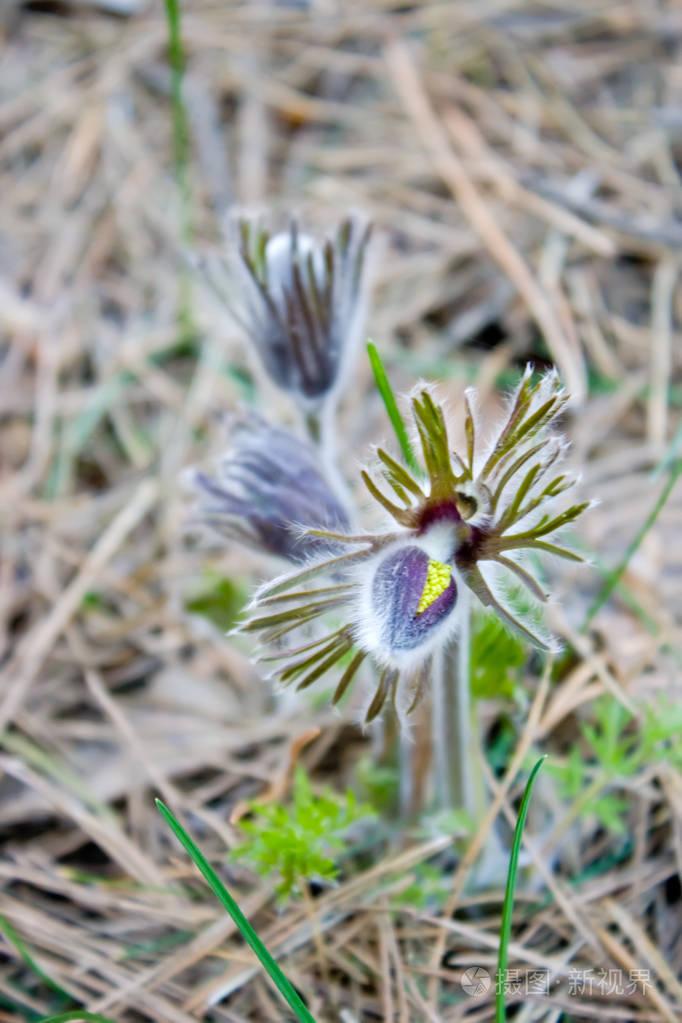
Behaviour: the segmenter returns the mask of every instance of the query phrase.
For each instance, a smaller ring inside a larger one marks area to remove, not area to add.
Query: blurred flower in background
[[[326,479],[313,445],[284,429],[273,426],[252,411],[230,418],[229,447],[209,471],[193,468],[186,477],[195,497],[193,521],[224,540],[248,543],[252,548],[298,562],[319,551],[322,541],[303,532],[307,526],[343,531],[349,527],[348,514]]]
[[[242,328],[249,343],[253,345],[266,371],[275,384],[295,398],[306,414],[317,414],[336,392],[348,369],[363,333],[366,310],[368,249],[372,226],[355,217],[349,217],[342,222],[333,235],[320,242],[300,231],[296,221],[292,221],[287,230],[272,235],[255,220],[243,219],[239,222],[239,245],[233,273],[225,273],[225,265],[206,264],[207,278]]]

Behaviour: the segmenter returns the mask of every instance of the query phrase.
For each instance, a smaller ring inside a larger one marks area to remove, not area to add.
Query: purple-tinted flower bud
[[[366,257],[370,228],[352,217],[341,224],[333,237],[320,244],[308,235],[300,233],[294,222],[287,231],[272,235],[247,221],[242,222],[239,258],[243,303],[241,317],[245,331],[254,344],[268,374],[279,387],[302,398],[309,405],[315,406],[334,390],[356,347],[363,328],[366,299]]]
[[[380,564],[375,574],[372,586],[372,599],[380,625],[381,643],[388,651],[399,653],[410,651],[420,646],[429,638],[433,631],[454,609],[457,597],[457,588],[450,566],[431,560],[426,552],[417,546],[406,546],[389,554]]]
[[[195,519],[224,539],[246,541],[252,546],[296,562],[304,560],[319,548],[319,541],[301,534],[299,527],[347,530],[349,525],[346,511],[324,476],[311,445],[288,431],[273,427],[254,413],[233,422],[229,448],[210,473],[194,469],[189,477],[197,498]]]

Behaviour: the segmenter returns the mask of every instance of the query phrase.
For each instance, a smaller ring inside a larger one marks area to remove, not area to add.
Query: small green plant
[[[520,669],[526,663],[528,655],[525,643],[515,634],[509,631],[500,620],[488,614],[479,611],[473,613],[471,645],[471,686],[472,696],[476,699],[506,698],[512,699],[519,679]]]
[[[682,771],[682,708],[669,702],[648,705],[637,727],[631,713],[611,696],[604,696],[595,702],[593,722],[581,726],[584,748],[575,747],[563,763],[555,763],[548,770],[558,780],[560,796],[576,808],[581,816],[594,816],[603,827],[615,834],[624,834],[628,801],[613,791],[622,780],[632,777],[649,764],[665,762]]]
[[[642,762],[642,753],[639,736],[632,726],[632,715],[623,705],[611,696],[604,696],[594,705],[594,723],[586,723],[581,727],[582,734],[600,770],[610,779],[633,776],[640,767]]]
[[[668,699],[663,699],[657,703],[646,707],[641,727],[643,759],[645,763],[666,762],[682,774],[682,704]]]
[[[603,827],[614,834],[623,834],[625,830],[625,818],[628,808],[628,802],[613,791],[619,781],[636,773],[642,764],[642,749],[638,734],[631,728],[632,714],[611,696],[605,696],[595,702],[593,723],[584,723],[581,729],[586,749],[574,748],[564,763],[554,763],[548,769],[558,782],[560,796],[574,807],[574,814],[581,817],[594,816]]]
[[[427,862],[418,864],[412,871],[413,881],[404,889],[393,897],[392,901],[395,906],[400,907],[404,906],[414,910],[436,909],[444,903],[452,886],[452,880],[441,868]]]
[[[358,761],[354,775],[356,785],[361,796],[364,796],[373,807],[381,811],[388,811],[395,803],[398,797],[399,783],[399,770],[397,765],[383,764],[374,760],[371,756],[364,756]]]
[[[205,573],[201,583],[186,601],[185,608],[190,613],[205,618],[222,631],[227,631],[234,626],[247,598],[243,588],[233,580],[214,571],[209,570]]]
[[[465,810],[459,809],[445,808],[447,809],[437,809],[427,814],[423,815],[415,833],[421,839],[426,841],[435,837],[448,834],[455,836],[466,836],[472,834],[475,829],[474,821]]]
[[[251,819],[243,821],[240,825],[247,837],[246,841],[232,851],[232,857],[244,860],[257,873],[263,876],[278,875],[280,879],[275,890],[279,897],[286,898],[295,890],[301,890],[302,883],[311,878],[333,881],[339,872],[333,855],[344,849],[349,829],[360,820],[372,815],[372,808],[359,802],[351,790],[339,795],[328,788],[315,793],[306,772],[300,766],[295,773],[291,805],[253,803],[251,807]]]

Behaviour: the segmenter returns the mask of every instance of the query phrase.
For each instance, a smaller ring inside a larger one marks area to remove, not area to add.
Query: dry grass
[[[4,7],[0,119],[0,300],[2,423],[0,626],[5,653],[0,692],[1,909],[47,973],[84,1006],[118,1020],[279,1020],[283,1011],[248,953],[153,812],[156,791],[182,816],[217,865],[233,842],[232,807],[286,773],[290,747],[315,726],[321,734],[300,753],[307,766],[346,777],[364,740],[326,710],[272,715],[246,648],[185,611],[185,604],[208,565],[247,582],[268,570],[241,550],[209,555],[183,537],[179,472],[221,442],[215,413],[242,400],[245,357],[233,330],[197,280],[190,281],[196,337],[178,338],[178,298],[186,272],[179,242],[181,215],[173,173],[165,20],[158,4],[123,20],[88,5]],[[664,480],[652,474],[679,435],[682,402],[681,161],[682,21],[679,5],[648,0],[549,6],[520,1],[322,4],[309,13],[273,3],[194,2],[184,16],[187,103],[192,127],[192,222],[198,248],[218,244],[225,219],[236,202],[299,209],[324,224],[351,206],[374,216],[381,241],[371,327],[399,388],[421,374],[441,378],[454,406],[465,383],[474,378],[492,409],[499,375],[528,357],[553,359],[575,394],[569,429],[587,493],[602,498],[581,538],[602,565],[615,565],[645,519]],[[653,767],[631,785],[631,844],[619,859],[590,874],[612,846],[594,827],[571,848],[572,870],[553,868],[563,831],[526,844],[533,882],[518,901],[512,948],[513,964],[551,969],[552,995],[526,1001],[515,1020],[674,1021],[682,1012],[682,931],[678,909],[682,863],[682,786],[679,775]],[[386,851],[317,899],[315,929],[304,904],[277,912],[269,888],[230,868],[229,876],[247,911],[321,1020],[491,1020],[492,1000],[463,998],[458,978],[469,963],[494,967],[501,894],[467,889],[468,872],[486,840],[489,818],[452,876],[452,897],[439,914],[394,902],[419,865],[446,845],[440,838]],[[527,678],[532,704],[504,781],[491,779],[496,809],[511,818],[525,749],[567,750],[581,706],[605,690],[630,706],[663,689],[681,699],[682,490],[677,488],[625,572],[638,615],[616,594],[583,635],[578,631],[600,576],[567,571],[558,576],[555,627],[580,652],[557,686]],[[0,1020],[38,1019],[56,1000],[7,941],[0,966]],[[349,462],[384,430],[380,405],[363,364],[342,413]],[[608,1000],[568,994],[571,969],[649,969],[654,982]]]

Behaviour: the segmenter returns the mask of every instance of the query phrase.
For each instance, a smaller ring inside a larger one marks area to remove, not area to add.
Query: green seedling
[[[337,856],[345,847],[349,830],[358,822],[372,815],[371,807],[358,802],[352,790],[340,795],[327,788],[315,793],[304,770],[299,767],[295,773],[291,805],[252,803],[250,819],[243,821],[240,826],[247,840],[233,851],[232,856],[245,861],[255,872],[264,877],[275,875],[279,878],[276,889],[278,896],[283,899],[298,891],[312,878],[330,882],[338,876]]]

